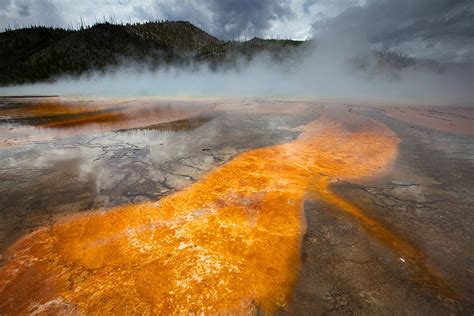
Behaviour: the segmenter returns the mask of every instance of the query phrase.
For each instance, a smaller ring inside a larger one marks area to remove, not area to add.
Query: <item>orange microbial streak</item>
[[[273,313],[288,302],[299,271],[302,228],[302,205],[308,191],[328,191],[326,178],[357,178],[375,175],[390,164],[396,156],[398,139],[390,130],[372,121],[359,131],[347,131],[340,125],[324,119],[307,125],[298,139],[291,143],[262,148],[241,154],[183,191],[164,198],[158,202],[129,205],[103,212],[95,212],[80,217],[65,219],[51,227],[37,231],[23,238],[9,249],[10,258],[0,271],[0,313],[44,313],[73,312],[99,314],[122,314],[126,313],[155,314],[220,313],[247,314],[255,312],[256,305],[268,313]]]
[[[13,109],[3,110],[2,114],[9,116],[18,117],[41,117],[54,115],[81,114],[96,111],[97,107],[90,106],[81,104],[82,105],[68,105],[68,104],[55,101],[47,101],[49,102],[30,103],[26,103],[21,107]]]
[[[0,127],[0,147],[71,137],[98,132],[106,132],[110,131],[152,127],[167,122],[175,122],[179,120],[184,120],[210,111],[216,106],[209,100],[175,100],[158,98],[142,99],[93,100],[67,99],[55,98],[46,102],[35,100],[21,101],[19,105],[10,109],[0,110],[0,118],[8,120],[23,122],[24,126],[13,128]],[[0,97],[0,103],[4,101]]]

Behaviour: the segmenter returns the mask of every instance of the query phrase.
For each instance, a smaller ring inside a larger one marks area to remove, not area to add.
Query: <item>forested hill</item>
[[[117,24],[103,23],[77,30],[42,27],[32,27],[7,31],[0,34],[0,85],[42,81],[64,74],[80,74],[92,70],[105,70],[110,66],[121,63],[144,62],[151,67],[157,67],[167,64],[187,64],[206,61],[211,67],[236,62],[237,57],[250,59],[258,53],[265,51],[275,58],[288,58],[288,54],[292,54],[305,42],[286,40],[265,40],[256,38],[245,42],[225,42],[214,37],[188,22],[176,21],[178,22],[152,22],[140,24]]]
[[[250,60],[263,52],[277,63],[288,61],[298,62],[306,47],[311,46],[309,42],[301,41],[253,38],[247,41],[224,41],[212,36],[188,22],[178,21],[127,24],[99,23],[93,26],[76,30],[46,27],[31,27],[7,31],[0,33],[0,86],[51,80],[60,75],[79,75],[92,71],[106,71],[115,65],[144,64],[152,69],[168,65],[187,66],[205,63],[212,69],[223,67],[228,68],[237,67],[243,61]],[[374,52],[381,66],[399,69],[414,63],[414,60],[395,53],[383,52]],[[355,66],[365,67],[365,61],[355,60]]]

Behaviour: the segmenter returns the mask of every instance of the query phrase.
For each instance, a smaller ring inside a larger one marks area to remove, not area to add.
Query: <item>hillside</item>
[[[78,75],[90,70],[104,70],[108,67],[124,62],[145,62],[153,68],[168,64],[185,64],[193,62],[206,62],[213,66],[235,60],[238,54],[250,59],[256,54],[265,51],[278,58],[282,58],[291,50],[303,43],[296,41],[284,41],[255,39],[247,42],[224,42],[210,35],[188,22],[176,22],[152,22],[140,24],[119,25],[107,23],[97,24],[89,28],[77,30],[67,30],[55,28],[36,27],[7,31],[0,34],[0,85],[4,85],[47,80],[61,74],[69,74]]]
[[[298,62],[308,42],[301,41],[254,38],[248,41],[224,41],[212,36],[188,22],[178,21],[168,21],[131,24],[121,24],[101,23],[90,27],[77,30],[67,30],[58,28],[34,27],[12,30],[0,33],[0,86],[51,80],[60,75],[79,75],[92,71],[105,71],[110,67],[120,64],[143,63],[154,69],[168,65],[188,65],[194,63],[205,63],[213,69],[220,67],[237,67],[240,62],[253,59],[256,55],[264,53],[277,62],[288,61]],[[380,66],[398,69],[412,64],[414,60],[389,52],[375,52]],[[357,66],[364,68],[365,60],[356,61]]]

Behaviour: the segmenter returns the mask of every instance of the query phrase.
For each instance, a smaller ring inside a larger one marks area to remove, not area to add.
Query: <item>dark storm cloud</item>
[[[262,36],[270,28],[273,21],[290,18],[294,15],[288,0],[261,0],[257,1],[253,0],[177,0],[172,2],[156,0],[153,5],[154,9],[153,12],[145,11],[139,5],[135,9],[143,18],[150,18],[156,16],[166,19],[175,20],[188,20],[206,30],[223,39],[230,39],[245,36],[249,37],[254,36]]]
[[[210,0],[208,6],[213,16],[212,21],[217,27],[219,32],[223,37],[228,38],[236,36],[262,36],[269,28],[273,21],[281,19],[291,18],[293,14],[289,1],[281,0],[262,0],[258,1],[250,0]]]
[[[331,14],[331,11],[335,11],[337,12],[352,6],[358,5],[362,0],[305,0],[302,4],[302,8],[305,13],[310,13],[310,10],[312,6],[317,5],[321,7],[327,8],[329,9],[327,13]]]
[[[444,61],[474,61],[474,0],[468,0],[133,0],[0,0],[0,29],[30,25],[78,26],[83,21],[87,24],[92,24],[99,20],[109,19],[120,22],[142,22],[148,20],[187,20],[208,32],[223,39],[261,37],[284,37],[301,39],[310,37],[310,24],[315,36],[332,33],[336,39],[342,34],[354,35],[381,49],[397,50],[414,57],[429,58]]]
[[[243,37],[263,36],[270,27],[273,21],[291,18],[293,14],[290,1],[284,0],[261,0],[257,1],[253,0],[178,0],[172,1],[156,0],[152,2],[152,11],[142,5],[135,5],[134,10],[137,16],[143,19],[153,19],[188,20],[209,32],[223,39],[229,39]]]
[[[412,55],[449,61],[474,61],[474,1],[470,0],[455,1],[451,0],[370,0],[363,6],[350,7],[334,18],[314,23],[313,28],[316,36],[321,33],[346,34],[356,34],[364,37],[372,44],[384,49],[400,50]]]

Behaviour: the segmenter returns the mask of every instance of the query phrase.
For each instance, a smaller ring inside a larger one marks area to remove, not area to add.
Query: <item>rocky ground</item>
[[[5,142],[0,150],[0,252],[4,252],[15,240],[39,227],[51,224],[64,215],[160,198],[199,180],[209,171],[247,150],[293,141],[299,134],[296,127],[317,119],[321,115],[330,115],[349,128],[360,117],[368,117],[389,127],[400,139],[398,157],[389,171],[382,177],[353,181],[335,180],[331,188],[338,195],[362,210],[365,214],[419,250],[424,256],[415,263],[380,241],[365,224],[339,207],[316,197],[308,198],[304,205],[306,228],[302,242],[302,268],[292,301],[281,313],[301,315],[354,313],[371,314],[472,314],[474,310],[474,253],[472,249],[474,233],[474,174],[473,170],[474,146],[472,123],[474,116],[471,108],[417,108],[338,105],[302,101],[249,99],[250,100],[212,101],[213,107],[176,120],[113,128],[91,132],[84,130],[57,133],[55,137],[42,137],[44,130],[40,123],[29,122],[29,129],[22,134],[23,140],[13,143]],[[6,111],[11,108],[13,101],[4,99],[0,105],[1,128],[14,129],[23,126],[19,116]],[[409,112],[414,110],[432,118],[419,120]],[[442,128],[437,129],[437,120]]]
[[[334,206],[320,201],[309,202],[304,206],[308,229],[303,242],[303,257],[304,265],[292,307],[295,314],[329,314],[352,313],[387,314],[472,314],[474,298],[473,266],[474,258],[472,250],[474,219],[474,174],[473,170],[474,144],[471,127],[460,129],[455,120],[451,122],[451,133],[445,126],[446,119],[451,119],[458,108],[451,109],[441,108],[445,113],[438,118],[444,132],[436,129],[436,121],[427,122],[431,128],[417,125],[416,120],[398,119],[394,114],[395,108],[374,108],[347,106],[347,110],[374,118],[390,127],[401,139],[398,158],[388,175],[370,182],[360,183],[339,182],[332,187],[337,193],[361,208],[364,212],[421,249],[426,263],[446,283],[450,293],[436,286],[428,284],[407,267],[408,258],[403,258],[374,240],[360,222]],[[472,111],[467,110],[461,117],[461,126],[467,120],[473,120]],[[429,110],[425,109],[424,114],[429,115]]]

